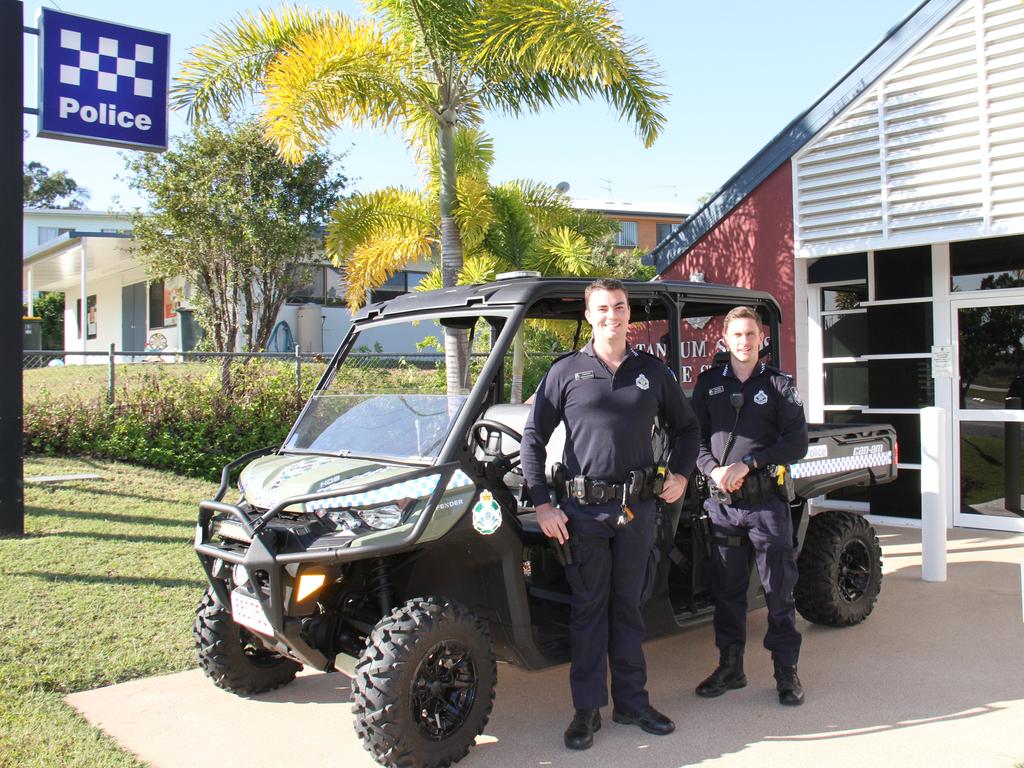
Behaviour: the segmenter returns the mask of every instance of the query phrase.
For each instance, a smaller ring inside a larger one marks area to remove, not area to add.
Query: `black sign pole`
[[[22,176],[23,156],[22,120],[23,108],[23,10],[21,0],[0,0],[0,70],[4,75],[0,80],[0,535],[21,536],[24,532],[23,458],[22,435],[23,377],[22,348],[23,326],[21,317],[23,244],[22,223],[23,188]]]

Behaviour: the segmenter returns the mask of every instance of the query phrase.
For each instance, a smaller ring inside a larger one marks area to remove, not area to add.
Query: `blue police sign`
[[[168,148],[167,99],[169,64],[169,35],[64,13],[48,8],[41,8],[39,24],[39,59],[40,63],[38,136],[158,151]]]

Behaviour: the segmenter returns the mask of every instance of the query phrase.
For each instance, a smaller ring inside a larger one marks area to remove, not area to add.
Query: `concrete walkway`
[[[636,728],[612,724],[608,710],[592,751],[575,754],[562,747],[562,733],[571,714],[565,665],[534,674],[500,664],[497,700],[487,730],[459,767],[566,766],[645,766],[671,768],[683,765],[829,768],[978,766],[1008,768],[1024,762],[1024,630],[1021,589],[1024,536],[964,531],[950,532],[949,578],[946,583],[921,582],[919,531],[889,528],[878,531],[886,554],[882,596],[867,623],[848,629],[823,628],[799,622],[805,638],[800,670],[808,701],[801,709],[777,705],[768,655],[759,645],[765,628],[765,610],[751,614],[747,663],[748,687],[705,702],[691,691],[717,660],[709,626],[646,645],[653,703],[676,720],[679,729],[669,737],[651,737]],[[303,673],[291,686],[248,700],[218,690],[197,670],[70,695],[66,701],[128,749],[158,768],[224,764],[260,768],[323,766],[366,768],[375,765],[353,733],[347,676]]]

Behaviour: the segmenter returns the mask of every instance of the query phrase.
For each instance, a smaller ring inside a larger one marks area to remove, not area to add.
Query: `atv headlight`
[[[354,511],[366,526],[376,530],[384,530],[392,528],[398,525],[401,521],[404,508],[395,503],[385,505],[364,510]]]
[[[306,504],[307,511],[313,511],[322,518],[328,520],[335,525],[336,529],[346,531],[353,530],[359,527],[364,527],[376,530],[386,530],[395,527],[401,523],[405,512],[410,503],[406,499],[401,502],[394,502],[365,509],[310,509],[310,504]]]

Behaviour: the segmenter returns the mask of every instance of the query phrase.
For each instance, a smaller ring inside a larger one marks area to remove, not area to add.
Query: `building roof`
[[[126,243],[131,239],[131,234],[72,231],[47,242],[24,254],[22,268],[24,285],[28,285],[27,273],[32,272],[32,290],[43,291],[66,290],[79,285],[81,277],[83,251],[86,258],[86,272],[91,275],[90,279],[114,273],[125,268],[125,262],[136,264]]]
[[[666,269],[723,219],[769,176],[826,127],[845,109],[926,36],[965,0],[925,0],[892,29],[857,63],[807,109],[795,118],[711,196],[707,202],[673,231],[671,235],[649,254],[659,274]]]
[[[609,201],[604,201],[593,199],[571,199],[570,204],[573,208],[598,212],[608,215],[630,216],[650,218],[656,217],[671,218],[679,218],[687,216],[689,212],[688,207],[675,202]]]

